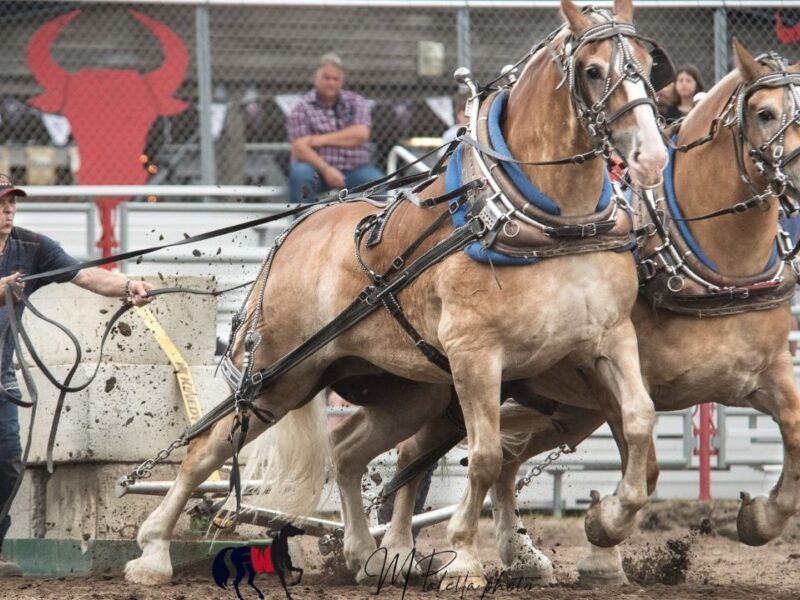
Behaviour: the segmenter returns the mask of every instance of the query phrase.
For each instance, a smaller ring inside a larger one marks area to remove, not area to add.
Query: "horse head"
[[[674,170],[674,191],[685,217],[695,219],[716,213],[741,213],[734,216],[698,220],[691,224],[691,230],[709,258],[722,272],[742,276],[761,271],[773,252],[779,213],[776,197],[788,212],[796,210],[800,180],[800,128],[796,127],[800,122],[800,65],[790,66],[774,52],[755,58],[735,39],[733,45],[737,67],[710,90],[707,96],[689,113],[681,126],[677,141],[678,148],[692,147],[685,152],[676,152]],[[709,175],[698,178],[698,171]]]
[[[755,59],[735,38],[733,44],[737,66],[742,82],[735,110],[744,145],[744,149],[751,158],[755,172],[750,173],[756,185],[767,181],[775,195],[787,195],[797,202],[800,179],[800,127],[800,64],[789,65],[777,54],[771,52]]]
[[[667,153],[658,127],[654,88],[650,81],[653,59],[645,46],[649,41],[639,35],[631,23],[633,8],[630,0],[615,0],[614,13],[592,8],[581,10],[570,0],[561,0],[561,6],[566,25],[542,45],[524,71],[516,90],[509,100],[509,108],[529,101],[529,108],[515,122],[508,123],[508,135],[512,137],[515,126],[537,141],[543,138],[541,131],[551,131],[552,147],[540,150],[553,157],[588,147],[595,147],[607,155],[614,151],[628,163],[631,177],[636,184],[646,187],[658,186],[667,158]]]

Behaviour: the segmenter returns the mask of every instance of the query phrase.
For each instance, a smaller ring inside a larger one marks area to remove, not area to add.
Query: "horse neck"
[[[751,197],[754,191],[741,179],[734,153],[734,132],[725,127],[719,131],[713,140],[686,153],[676,153],[673,178],[676,200],[684,217],[698,216],[728,207]],[[757,207],[740,214],[732,214],[687,224],[699,247],[723,274],[731,276],[749,276],[763,271],[773,251],[778,219],[778,203],[773,201],[765,211]],[[719,85],[720,96],[708,103],[697,107],[700,113],[687,120],[681,131],[679,143],[683,144],[705,135],[713,118],[721,109],[738,81],[729,75]],[[744,155],[743,160],[758,192],[763,191],[765,182],[754,173],[751,161]],[[714,89],[708,95],[716,94]]]
[[[561,159],[585,152],[592,147],[588,134],[579,123],[573,109],[569,93],[565,85],[555,91],[558,82],[552,68],[528,68],[544,75],[531,75],[520,80],[509,98],[502,129],[510,151],[515,159],[522,161],[541,161]],[[594,212],[603,186],[605,164],[602,160],[596,159],[582,165],[522,166],[524,173],[537,187],[560,207],[562,216],[586,215]]]

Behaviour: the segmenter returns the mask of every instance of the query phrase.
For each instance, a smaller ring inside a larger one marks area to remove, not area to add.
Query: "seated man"
[[[341,60],[334,54],[326,54],[321,58],[319,67],[314,76],[314,88],[300,99],[289,115],[287,126],[292,155],[289,177],[289,200],[294,203],[311,202],[318,193],[331,189],[351,188],[384,176],[382,172],[369,162],[368,142],[370,133],[370,116],[365,99],[357,93],[342,89],[344,78]]]

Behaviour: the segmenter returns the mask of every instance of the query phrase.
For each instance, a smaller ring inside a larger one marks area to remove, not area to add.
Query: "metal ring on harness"
[[[672,293],[677,293],[684,289],[685,285],[685,281],[684,278],[678,275],[672,275],[667,282],[667,287]],[[677,281],[677,284],[672,282]]]
[[[502,230],[504,235],[510,238],[515,238],[519,233],[521,228],[518,222],[513,220],[509,220],[504,223]],[[513,228],[513,233],[510,232]]]

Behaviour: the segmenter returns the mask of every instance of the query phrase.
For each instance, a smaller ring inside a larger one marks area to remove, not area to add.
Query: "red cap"
[[[26,192],[14,186],[13,183],[8,175],[0,173],[0,198],[10,195],[16,196],[23,197],[27,196]]]

